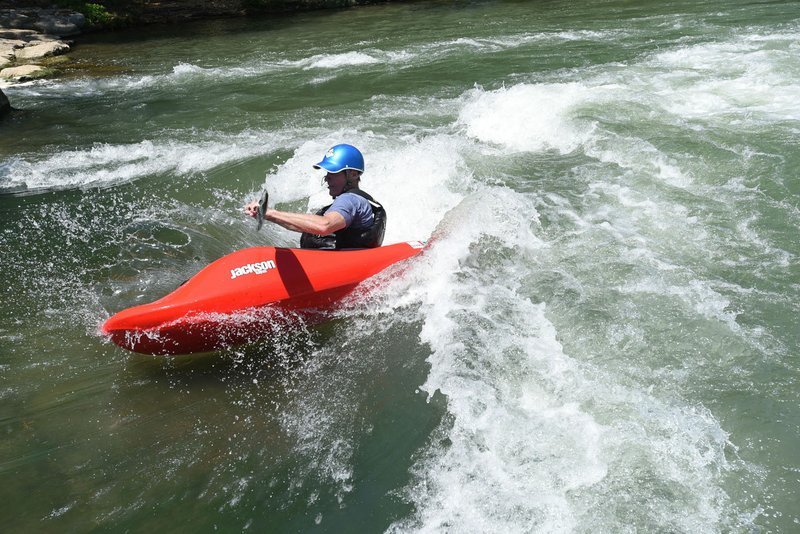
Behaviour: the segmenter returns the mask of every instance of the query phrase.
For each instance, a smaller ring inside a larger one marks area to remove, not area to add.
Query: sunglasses
[[[327,182],[329,180],[345,172],[346,171],[341,171],[337,173],[327,173],[323,178],[323,180]]]

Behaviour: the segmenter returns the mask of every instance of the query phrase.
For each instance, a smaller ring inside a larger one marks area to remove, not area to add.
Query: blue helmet
[[[324,169],[334,174],[346,169],[351,169],[363,172],[365,167],[363,155],[358,149],[351,145],[347,144],[338,144],[329,149],[322,160],[322,161],[312,166],[316,169]]]

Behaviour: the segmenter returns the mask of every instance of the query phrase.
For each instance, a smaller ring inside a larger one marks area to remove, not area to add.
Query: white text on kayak
[[[232,279],[248,274],[254,274],[261,275],[276,267],[274,260],[268,260],[266,261],[258,262],[247,264],[230,270]]]

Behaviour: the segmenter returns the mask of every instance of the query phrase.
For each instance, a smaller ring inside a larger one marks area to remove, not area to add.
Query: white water
[[[703,400],[695,383],[723,373],[749,377],[739,354],[767,359],[794,355],[767,322],[741,321],[753,307],[750,297],[786,303],[792,298],[719,273],[720,266],[770,273],[798,265],[797,256],[766,233],[761,215],[749,207],[769,194],[760,189],[783,159],[747,142],[733,143],[724,134],[740,130],[760,136],[800,118],[800,66],[796,26],[776,32],[756,28],[711,42],[679,44],[622,62],[511,76],[516,81],[432,95],[376,95],[319,119],[303,115],[274,129],[171,131],[125,144],[103,143],[49,155],[23,154],[1,163],[1,185],[37,190],[116,185],[154,176],[189,179],[247,159],[286,153],[262,180],[274,204],[312,210],[328,201],[313,164],[333,144],[347,141],[360,147],[368,159],[362,186],[386,206],[390,219],[386,243],[431,238],[430,249],[371,302],[388,324],[419,323],[430,371],[420,390],[431,397],[438,391],[446,396],[447,417],[408,467],[414,479],[399,491],[416,509],[389,528],[397,532],[491,532],[652,531],[713,532],[752,528],[763,502],[735,500],[728,477],[746,480],[758,494],[762,468],[738,457],[742,444]],[[299,58],[268,57],[229,67],[179,64],[165,74],[19,89],[38,99],[65,89],[91,94],[221,83],[267,75],[304,76],[304,85],[321,85],[361,69],[415,68],[463,54],[491,54],[554,41],[604,42],[631,37],[633,30],[583,31],[449,39],[393,48],[378,38],[356,49],[322,53],[316,48]],[[353,468],[359,424],[351,410],[364,369],[346,358],[352,374],[341,371],[320,397],[301,397],[282,421],[283,431],[296,438],[294,453],[315,458],[303,474],[333,485],[342,504],[358,483]],[[772,201],[789,226],[800,227],[798,210],[776,195]],[[357,343],[370,339],[372,321],[350,317]],[[259,192],[260,178],[247,177],[257,187],[225,200],[232,211]],[[269,226],[265,238],[276,244],[293,244],[296,234]],[[225,489],[234,508],[254,482],[243,476],[239,485]],[[236,213],[225,220],[242,232],[252,222]],[[317,350],[320,359],[343,357],[328,349]],[[707,156],[713,150],[728,153],[729,159]],[[676,140],[680,134],[692,138],[684,147]]]
[[[793,51],[796,33],[769,36],[743,35],[728,43],[692,46],[647,57],[618,71],[567,83],[522,84],[491,91],[475,89],[465,94],[457,123],[467,137],[489,145],[477,149],[511,155],[521,152],[570,154],[577,152],[618,168],[588,179],[586,199],[580,214],[556,196],[534,200],[501,188],[477,186],[477,191],[444,217],[445,225],[457,228],[435,243],[416,279],[424,324],[421,339],[432,347],[431,370],[424,391],[445,393],[452,418],[413,469],[418,478],[407,494],[419,506],[417,516],[394,524],[394,531],[551,532],[616,529],[633,509],[649,518],[645,523],[688,532],[716,532],[721,527],[739,529],[759,513],[753,509],[731,521],[730,500],[722,486],[727,471],[748,468],[738,461],[728,433],[708,410],[675,396],[657,380],[637,382],[564,352],[544,303],[529,300],[522,289],[530,269],[557,268],[558,259],[577,254],[592,262],[585,249],[611,241],[626,257],[622,261],[643,265],[650,274],[620,281],[616,289],[624,296],[652,295],[659,300],[674,301],[690,316],[717,324],[745,344],[759,346],[763,331],[738,325],[736,308],[726,294],[752,291],[698,275],[674,263],[679,256],[703,257],[704,251],[724,249],[747,239],[749,247],[763,248],[764,238],[756,232],[739,232],[724,243],[675,199],[654,189],[646,196],[631,187],[633,181],[689,190],[713,202],[721,192],[708,186],[727,179],[680,155],[667,155],[645,140],[604,130],[585,112],[635,106],[660,121],[757,127],[797,118],[798,86],[792,75],[800,65]],[[565,204],[559,211],[584,237],[573,251],[569,239],[547,244],[540,240],[539,214],[532,204]],[[633,314],[616,339],[633,338],[646,345],[648,333]],[[671,383],[687,381],[698,362],[667,374]],[[787,265],[783,251],[770,248],[770,262]],[[665,235],[682,236],[665,250]],[[633,358],[629,366],[653,365]],[[590,291],[576,279],[578,293]],[[613,504],[604,500],[608,494],[616,495]],[[454,152],[465,145],[453,140]]]

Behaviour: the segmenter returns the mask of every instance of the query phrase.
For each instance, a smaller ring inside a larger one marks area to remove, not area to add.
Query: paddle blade
[[[268,201],[268,191],[264,190],[261,197],[259,201],[259,205],[257,211],[257,231],[259,231],[262,227],[267,207]]]

